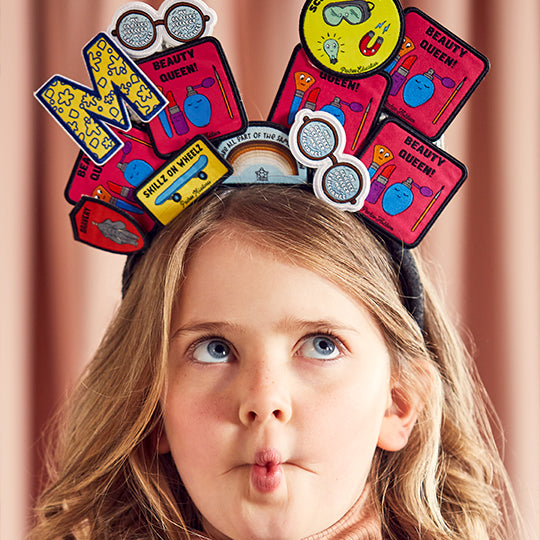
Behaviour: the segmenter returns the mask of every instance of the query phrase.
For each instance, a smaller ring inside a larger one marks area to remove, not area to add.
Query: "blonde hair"
[[[160,397],[164,389],[171,313],[191,253],[206,240],[232,226],[287,261],[307,268],[335,283],[365,306],[383,331],[392,359],[392,375],[403,391],[416,394],[425,404],[405,449],[394,453],[377,450],[370,479],[381,514],[385,538],[461,539],[509,539],[513,526],[506,510],[511,498],[507,477],[493,438],[484,392],[465,347],[435,298],[433,290],[420,268],[425,290],[425,323],[422,331],[404,306],[398,276],[399,267],[373,233],[355,216],[336,210],[301,189],[270,186],[253,187],[215,192],[187,209],[159,234],[135,268],[125,298],[72,398],[54,461],[50,487],[43,493],[38,510],[39,522],[29,538],[42,540],[51,538],[188,539],[190,530],[198,530],[201,520],[177,473],[170,454],[160,455],[157,448],[161,424]]]

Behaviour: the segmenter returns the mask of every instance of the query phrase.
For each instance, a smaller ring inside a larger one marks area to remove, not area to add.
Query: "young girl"
[[[40,499],[39,522],[30,538],[123,539],[268,539],[335,538],[510,539],[515,532],[506,511],[510,489],[491,432],[482,389],[469,356],[412,255],[383,240],[355,216],[333,208],[301,188],[251,186],[240,189],[218,190],[193,204],[155,238],[147,252],[126,265],[124,299],[73,398],[59,441],[51,484]]]

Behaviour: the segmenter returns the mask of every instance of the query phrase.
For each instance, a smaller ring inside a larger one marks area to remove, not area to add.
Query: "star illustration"
[[[268,178],[269,172],[262,167],[257,171],[255,172],[257,179],[258,182],[267,182],[268,180]]]

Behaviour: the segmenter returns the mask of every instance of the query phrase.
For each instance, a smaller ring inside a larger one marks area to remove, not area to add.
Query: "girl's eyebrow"
[[[276,325],[276,329],[280,331],[298,330],[315,332],[319,331],[323,333],[330,330],[339,331],[358,332],[358,329],[345,323],[346,322],[336,319],[329,318],[327,319],[319,319],[313,320],[296,318],[292,317],[287,317],[281,321]]]
[[[192,333],[221,333],[225,331],[239,333],[245,333],[246,329],[240,325],[225,321],[216,322],[210,321],[199,322],[195,321],[186,324],[175,329],[170,338],[170,340],[174,339],[180,335]]]
[[[342,321],[334,319],[323,319],[311,320],[292,317],[286,317],[275,324],[273,328],[279,332],[287,333],[292,331],[309,332],[319,332],[323,333],[330,330],[337,331],[344,331],[358,333],[358,329],[352,326],[346,324]],[[249,331],[245,326],[227,321],[194,321],[186,324],[175,329],[170,338],[172,340],[182,335],[193,333],[214,333],[219,334],[225,332],[240,334],[244,334]]]

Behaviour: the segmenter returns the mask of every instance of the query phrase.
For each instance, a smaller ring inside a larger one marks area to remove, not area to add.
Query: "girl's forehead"
[[[327,277],[303,265],[281,259],[278,253],[258,244],[252,235],[245,237],[239,234],[217,234],[207,240],[194,252],[186,269],[184,282],[177,297],[175,319],[215,317],[225,320],[235,316],[245,324],[254,321],[280,323],[287,319],[308,320],[343,319],[341,312],[347,312],[364,326],[368,320],[370,326],[375,324],[365,305]]]
[[[191,246],[186,262],[187,269],[192,259],[196,256],[210,244],[218,243],[226,243],[228,249],[236,252],[241,258],[248,259],[255,256],[263,256],[269,259],[295,265],[299,264],[298,257],[293,256],[294,239],[290,239],[289,250],[274,238],[271,231],[262,229],[234,219],[228,219],[221,222],[200,240]]]

